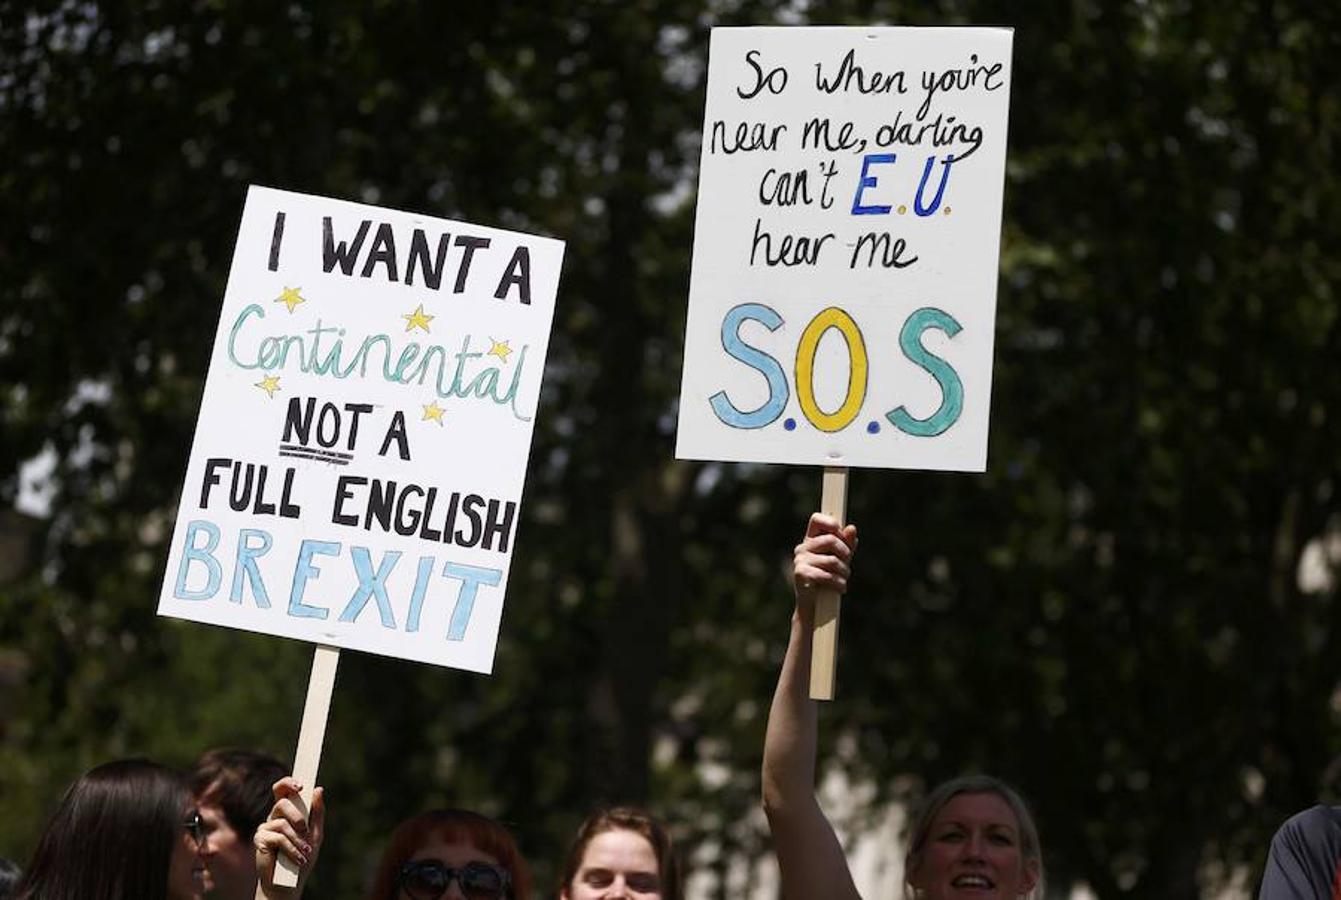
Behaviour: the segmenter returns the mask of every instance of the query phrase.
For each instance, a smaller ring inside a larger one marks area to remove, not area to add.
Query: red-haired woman
[[[403,822],[395,829],[379,864],[368,900],[456,900],[530,900],[531,882],[528,869],[511,834],[500,824],[482,815],[464,810],[437,810],[422,813]]]
[[[484,816],[464,810],[436,810],[419,814],[397,825],[379,863],[367,900],[531,900],[531,877],[512,835],[501,825]],[[267,898],[296,897],[300,892],[320,848],[324,816],[324,801],[318,789],[314,794],[311,828],[292,798],[300,788],[292,778],[285,778],[275,785],[276,803],[270,819],[256,831],[257,863],[262,891]],[[302,871],[296,892],[273,887],[274,861],[280,852],[297,861]]]

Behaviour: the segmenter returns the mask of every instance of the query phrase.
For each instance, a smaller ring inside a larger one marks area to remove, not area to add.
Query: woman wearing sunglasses
[[[206,866],[202,857],[203,825],[184,776],[147,760],[121,760],[98,766],[76,780],[67,790],[45,829],[13,895],[14,900],[201,900]]]
[[[511,834],[500,824],[484,816],[464,810],[437,810],[423,813],[403,822],[394,830],[377,870],[369,900],[531,900],[531,883],[529,871]]]
[[[503,826],[484,816],[464,810],[437,810],[422,813],[400,823],[393,831],[378,866],[367,900],[531,900],[531,877],[513,837]],[[258,876],[263,895],[272,898],[290,898],[298,896],[320,848],[324,823],[324,798],[319,787],[314,792],[311,828],[291,798],[297,794],[300,786],[290,777],[275,784],[276,804],[269,818],[256,832]],[[296,892],[273,887],[274,859],[281,852],[296,860],[302,869]]]
[[[566,859],[562,875],[559,900],[682,900],[679,863],[669,833],[662,823],[641,809],[617,807],[599,811],[587,818],[580,828]]]
[[[820,592],[845,592],[857,540],[854,526],[841,526],[834,518],[817,513],[810,519],[804,539],[794,550],[793,583],[796,601],[789,643],[771,708],[766,733],[763,769],[763,800],[781,869],[783,896],[790,898],[824,897],[833,900],[860,900],[841,846],[816,799],[813,786],[817,752],[817,711],[809,696],[808,682],[816,601]],[[1042,853],[1037,831],[1027,807],[1012,788],[989,776],[971,776],[948,781],[933,790],[913,817],[904,867],[905,895],[930,900],[970,897],[986,900],[1015,900],[1043,895]]]

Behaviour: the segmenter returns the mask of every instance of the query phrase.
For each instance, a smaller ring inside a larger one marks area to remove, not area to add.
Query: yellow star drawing
[[[274,302],[283,302],[287,307],[289,312],[292,313],[296,306],[307,301],[300,294],[301,288],[290,288],[286,286],[283,290],[281,294]]]
[[[401,317],[407,321],[406,332],[410,331],[417,327],[421,328],[425,332],[430,332],[429,324],[436,316],[429,315],[424,312],[423,306],[421,303],[414,312],[409,314],[403,314]]]
[[[486,355],[493,355],[497,357],[504,363],[506,363],[510,354],[515,351],[511,350],[508,340],[498,341],[490,336],[490,340],[493,345]]]
[[[426,421],[430,420],[435,421],[441,426],[443,425],[443,415],[446,410],[439,406],[435,399],[432,403],[423,406],[424,413],[422,421]]]
[[[268,375],[263,378],[261,382],[256,383],[255,386],[266,392],[269,397],[273,398],[275,392],[279,390],[279,376]]]

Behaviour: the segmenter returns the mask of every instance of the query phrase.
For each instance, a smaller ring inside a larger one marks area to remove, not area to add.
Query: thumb
[[[843,526],[839,532],[840,538],[850,547],[855,549],[858,541],[857,533],[857,529],[855,525],[849,524]]]
[[[837,519],[825,513],[815,512],[810,517],[807,523],[806,536],[808,538],[827,533],[837,533],[841,532],[841,526]]]

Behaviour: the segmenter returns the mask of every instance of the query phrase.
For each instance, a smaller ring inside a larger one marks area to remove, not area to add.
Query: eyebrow
[[[1013,834],[1017,832],[1016,827],[1004,822],[987,822],[984,827],[991,829],[999,829],[1007,831]],[[969,829],[968,824],[958,820],[952,820],[942,824],[940,828],[955,827],[967,830]]]

